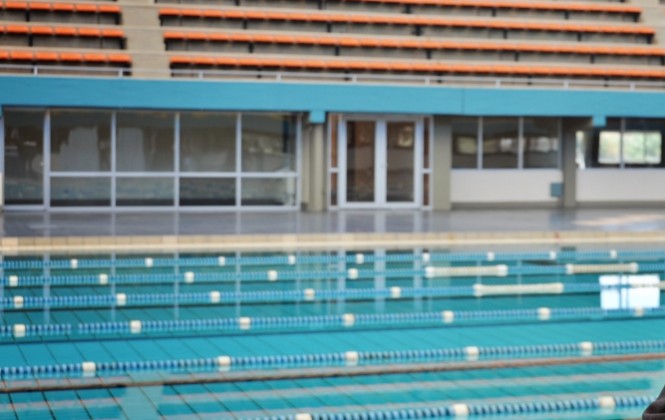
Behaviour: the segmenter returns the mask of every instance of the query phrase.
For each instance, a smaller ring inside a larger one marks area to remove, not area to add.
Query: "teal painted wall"
[[[567,116],[591,117],[618,116],[665,117],[665,92],[637,92],[525,89],[452,88],[428,86],[385,86],[340,84],[163,80],[107,79],[29,76],[0,76],[0,106],[45,106],[191,110],[284,111],[312,112],[384,113],[462,115]]]

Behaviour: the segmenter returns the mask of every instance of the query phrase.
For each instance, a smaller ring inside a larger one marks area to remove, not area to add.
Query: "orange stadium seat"
[[[53,52],[35,52],[34,57],[35,57],[35,61],[58,61],[58,54]]]
[[[537,10],[556,11],[572,11],[598,13],[631,14],[638,15],[642,12],[639,7],[627,5],[572,3],[511,1],[469,0],[339,0],[348,3],[369,3],[392,4],[419,6],[432,6],[468,8],[511,9]]]
[[[665,79],[665,70],[655,70],[612,68],[593,68],[578,66],[549,66],[543,65],[533,66],[482,64],[460,64],[435,62],[347,60],[331,59],[308,59],[304,58],[295,60],[290,58],[222,57],[187,55],[179,55],[170,57],[171,68],[182,66],[190,66],[249,68],[291,69],[298,68],[320,70],[369,71],[392,72],[410,72],[444,74],[474,74],[516,76],[529,76],[538,75],[568,77],[634,78],[649,79]]]
[[[74,52],[65,52],[67,53],[63,53],[59,54],[59,57],[60,61],[69,62],[83,62],[83,54]]]
[[[106,60],[110,63],[123,64],[127,64],[127,65],[131,64],[131,58],[128,54],[116,53],[106,53],[108,54],[104,54],[106,58]]]
[[[501,21],[473,19],[451,19],[440,17],[433,17],[402,15],[355,15],[325,12],[307,13],[260,11],[230,10],[217,10],[213,11],[202,9],[178,8],[161,8],[159,16],[191,17],[223,19],[250,20],[269,20],[303,22],[316,21],[330,23],[347,23],[393,25],[409,25],[447,27],[489,29],[557,32],[596,33],[655,36],[655,30],[649,27],[632,25],[620,25],[535,22]]]
[[[84,27],[73,27],[55,26],[35,25],[11,24],[6,25],[0,25],[0,33],[19,35],[49,35],[73,37],[77,36],[84,37],[113,38],[124,38],[124,31],[116,29],[107,29]]]
[[[71,3],[51,2],[32,2],[0,1],[0,9],[15,10],[23,10],[28,11],[32,10],[77,13],[95,13],[118,14],[122,11],[118,5],[101,4]]]
[[[373,38],[347,36],[321,35],[275,35],[220,32],[208,33],[200,31],[166,31],[164,35],[164,40],[251,43],[308,45],[313,46],[336,46],[345,47],[425,49],[429,50],[494,51],[598,55],[635,56],[665,57],[665,49],[657,47],[609,46],[583,45],[520,44],[491,41],[462,41],[407,39]]]
[[[87,63],[109,63],[127,65],[131,65],[131,58],[129,54],[109,53],[90,53],[68,52],[46,51],[18,50],[14,49],[10,50],[0,50],[0,61],[19,61],[42,62],[64,62]]]

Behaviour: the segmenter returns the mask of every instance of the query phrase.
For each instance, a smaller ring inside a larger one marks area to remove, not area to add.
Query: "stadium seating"
[[[68,3],[63,2],[13,1],[0,2],[0,20],[6,20],[31,22],[54,21],[63,21],[79,23],[100,24],[116,25],[120,23],[120,6],[112,4]]]
[[[560,78],[607,79],[662,79],[665,62],[665,49],[659,45],[655,29],[642,22],[642,8],[632,4],[614,1],[414,0],[157,0],[150,5],[120,0],[116,2],[0,1],[0,42],[5,50],[2,62],[85,67],[89,65],[125,69],[123,75],[134,73],[137,61],[152,66],[150,75],[194,76],[196,70],[206,70],[209,77],[217,70],[266,70],[310,72],[450,75],[538,76]],[[123,13],[133,17],[132,23],[123,22]],[[70,54],[82,59],[62,59]]]
[[[39,67],[41,72],[52,73],[68,73],[68,69],[78,69],[75,74],[85,75],[87,67],[91,69],[90,75],[100,75],[99,68],[110,69],[114,75],[119,68],[124,74],[131,66],[131,56],[124,52],[126,41],[125,31],[121,28],[121,7],[116,4],[97,3],[24,1],[5,1],[0,3],[0,64],[5,64],[4,72],[32,72],[29,66]]]

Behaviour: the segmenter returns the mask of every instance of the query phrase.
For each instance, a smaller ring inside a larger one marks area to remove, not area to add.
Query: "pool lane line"
[[[120,336],[127,338],[136,338],[153,337],[160,334],[165,337],[173,337],[169,334],[218,333],[222,332],[233,333],[241,332],[266,333],[282,332],[287,333],[316,332],[329,330],[340,331],[349,330],[353,331],[370,329],[380,327],[402,328],[407,327],[452,327],[502,325],[510,325],[523,323],[591,321],[643,318],[659,318],[665,316],[665,307],[621,309],[608,310],[597,307],[566,307],[560,308],[541,307],[525,309],[454,311],[449,310],[425,312],[365,313],[348,313],[333,315],[322,315],[283,317],[232,317],[184,320],[139,320],[70,324],[17,324],[0,326],[0,339],[13,339],[22,343],[31,343],[31,339],[60,338],[83,339],[89,338],[102,339],[107,338],[116,339]]]
[[[560,402],[559,408],[571,410],[569,414],[574,413],[573,408],[588,411],[599,407],[605,415],[609,411],[630,409],[634,407],[625,403],[650,400],[654,397],[647,391],[615,391],[601,392],[561,392],[535,401],[532,395],[486,398],[471,398],[463,400],[467,406],[496,407],[507,404],[518,405],[535,403],[542,404],[534,414],[542,414],[548,404],[553,408]],[[20,402],[12,401],[11,408],[16,412],[31,410],[56,409],[71,407],[72,403],[77,404],[82,401],[87,407],[110,408],[119,406],[113,397],[83,397],[79,398],[72,392],[55,400],[47,400]],[[372,419],[366,413],[375,413],[386,409],[386,404],[377,403],[371,404],[351,403],[321,407],[303,407],[296,409],[301,412],[318,412],[318,414],[343,413],[358,413],[362,415],[354,418],[368,420]],[[207,403],[219,397],[219,393],[209,391],[205,393],[162,395],[159,399],[160,410],[183,405],[183,397],[189,406],[199,403]],[[399,410],[400,413],[415,409],[422,409],[421,413],[425,414],[428,410],[460,403],[458,400],[446,397],[424,401],[402,402],[390,404],[390,410]],[[283,419],[293,415],[294,408],[281,408],[273,407],[265,410],[259,408],[223,411],[224,414],[231,414],[238,418],[262,418],[268,413],[276,419]],[[573,403],[583,399],[589,401],[597,400],[588,404]],[[496,411],[487,410],[486,414],[501,415]],[[249,392],[247,398],[253,398],[254,392]],[[390,418],[397,418],[394,411]],[[614,404],[606,399],[614,398]],[[224,402],[230,402],[227,398]]]
[[[646,383],[652,381],[657,384],[663,379],[662,371],[652,372],[641,370],[634,372],[610,372],[575,374],[558,374],[531,376],[492,377],[488,379],[419,379],[414,378],[397,382],[392,382],[390,377],[383,376],[386,380],[382,382],[370,381],[366,383],[357,380],[347,383],[327,382],[329,385],[316,385],[307,387],[307,393],[308,397],[343,394],[350,395],[359,393],[368,394],[373,393],[423,391],[463,390],[469,392],[490,388],[533,386],[554,386],[569,385],[573,383],[601,383],[605,384],[629,381]],[[275,394],[274,388],[261,389],[229,390],[214,390],[216,398],[227,400],[250,399],[254,400],[274,398]],[[279,393],[281,397],[294,398],[301,397],[303,392],[296,382],[294,386],[288,382],[280,383]],[[187,402],[207,401],[209,397],[205,394],[195,393],[187,395]],[[505,398],[495,397],[488,399],[495,402]],[[175,400],[179,397],[174,394]]]
[[[449,267],[427,266],[421,269],[403,268],[381,269],[364,269],[352,268],[342,271],[337,270],[281,271],[274,270],[242,272],[220,272],[216,273],[188,271],[184,273],[136,274],[110,275],[106,273],[88,275],[22,276],[14,274],[0,278],[0,285],[10,289],[25,287],[62,286],[66,287],[83,286],[135,285],[158,284],[205,284],[247,282],[260,282],[265,283],[336,279],[344,278],[350,281],[361,280],[369,280],[379,277],[390,279],[394,278],[421,277],[428,279],[444,279],[455,280],[460,278],[481,277],[492,277],[503,278],[509,276],[551,275],[562,276],[573,276],[579,274],[617,274],[660,273],[665,271],[665,263],[655,263],[651,262],[641,263],[632,262],[617,264],[579,264],[545,265],[532,264],[516,266],[509,266],[504,264],[477,266],[459,266]]]
[[[665,289],[665,280],[655,284],[632,284],[602,285],[598,283],[569,283],[555,282],[531,284],[487,285],[478,283],[471,286],[421,287],[394,287],[379,289],[369,288],[281,290],[268,290],[241,292],[224,292],[216,291],[184,293],[149,293],[131,294],[123,293],[107,294],[51,296],[46,297],[15,295],[0,299],[0,309],[5,311],[50,308],[54,309],[65,308],[106,308],[134,306],[206,305],[235,304],[242,303],[313,302],[333,300],[344,300],[353,301],[373,299],[401,299],[425,297],[430,298],[460,298],[496,296],[584,294],[597,293],[603,290],[613,290],[643,288],[656,288]]]
[[[22,392],[122,388],[129,388],[158,386],[271,381],[343,377],[356,377],[376,375],[405,374],[457,371],[469,371],[537,367],[597,364],[642,361],[665,360],[665,352],[653,353],[609,355],[599,355],[498,360],[457,361],[453,362],[394,363],[379,365],[368,365],[325,367],[306,367],[298,369],[254,370],[235,371],[193,372],[170,376],[166,376],[155,372],[145,372],[147,376],[157,377],[144,379],[140,375],[125,374],[113,376],[82,378],[52,378],[17,380],[3,380],[0,384],[0,394],[6,394]]]
[[[625,403],[650,400],[654,397],[645,391],[614,391],[605,393],[601,391],[595,392],[558,393],[550,396],[548,400],[536,400],[536,404],[542,404],[534,414],[542,414],[547,404],[555,408],[557,402],[563,403],[558,407],[571,409],[575,407],[587,411],[594,408],[596,404],[575,404],[573,401],[598,399],[597,403],[606,415],[608,411],[629,409],[634,407]],[[15,413],[28,410],[42,410],[66,408],[82,402],[87,406],[94,406],[98,408],[113,408],[120,407],[113,396],[103,397],[98,396],[78,398],[76,394],[72,392],[55,400],[47,400],[20,402],[12,401],[11,407]],[[367,413],[385,410],[385,404],[378,403],[372,404],[343,403],[338,406],[331,406],[325,407],[322,413],[322,407],[308,407],[298,408],[300,412],[317,412],[321,414],[338,413],[341,409],[345,413],[360,413],[359,419],[372,419],[368,416],[362,417]],[[159,409],[183,405],[184,397],[187,404],[207,403],[214,399],[218,399],[221,393],[209,391],[205,393],[162,395],[159,401]],[[465,399],[463,405],[489,407],[508,404],[517,405],[534,403],[534,397],[528,394],[518,397],[496,397],[484,399],[476,398]],[[423,409],[422,413],[439,407],[459,404],[459,400],[448,398],[441,398],[425,401],[390,403],[391,410],[398,410],[403,411],[416,409]],[[266,411],[279,420],[292,415],[294,408],[271,408],[266,410],[256,409],[236,410],[225,412],[240,418],[264,418]],[[256,393],[250,391],[245,398],[235,398],[235,400],[253,398]],[[495,409],[493,414],[491,409],[484,414],[490,414],[501,415]],[[606,399],[614,398],[614,404]],[[270,397],[274,398],[275,391],[272,391]],[[569,410],[568,415],[576,412]],[[393,413],[389,418],[396,418]],[[280,389],[280,396],[284,394]]]
[[[608,341],[553,344],[490,346],[468,346],[464,347],[374,351],[362,351],[352,350],[322,353],[310,353],[279,355],[239,356],[220,355],[213,357],[206,357],[183,359],[144,360],[99,362],[89,360],[73,363],[0,367],[0,378],[4,381],[58,377],[63,378],[92,377],[96,376],[105,377],[121,374],[135,374],[149,372],[174,373],[264,369],[269,370],[329,366],[333,367],[377,364],[435,362],[475,361],[480,359],[507,360],[538,356],[542,358],[567,357],[572,354],[583,356],[621,354],[638,354],[655,353],[665,349],[665,340],[634,340],[630,341]]]
[[[552,250],[548,251],[496,252],[491,250],[484,252],[455,252],[425,251],[376,255],[372,252],[366,253],[361,252],[351,253],[342,257],[335,255],[300,255],[296,253],[272,256],[237,256],[220,255],[192,257],[179,257],[109,258],[53,258],[46,261],[42,259],[16,260],[9,259],[0,261],[0,268],[7,270],[38,269],[46,268],[55,269],[68,269],[72,271],[100,268],[141,268],[141,269],[178,267],[184,269],[194,267],[202,267],[211,268],[245,266],[269,266],[286,267],[298,265],[333,264],[342,263],[360,266],[377,262],[409,263],[418,262],[425,264],[440,262],[509,262],[526,260],[543,262],[572,261],[608,261],[646,259],[665,259],[665,250],[644,249],[640,250],[611,250],[569,251]]]
[[[593,412],[608,414],[627,409],[643,408],[653,400],[649,396],[629,394],[625,392],[614,392],[616,396],[609,394],[585,398],[541,400],[537,401],[468,404],[461,402],[440,406],[433,404],[402,403],[395,408],[385,408],[385,405],[373,405],[367,410],[345,410],[340,412],[336,407],[333,412],[327,411],[321,411],[321,407],[316,407],[310,412],[306,409],[288,409],[274,410],[284,414],[256,416],[263,411],[252,412],[252,416],[246,417],[241,414],[240,418],[256,420],[352,420],[365,419],[369,420],[386,419],[405,420],[429,418],[454,418],[465,419],[471,416],[476,416],[506,418],[506,416],[517,416],[521,418],[532,415]]]

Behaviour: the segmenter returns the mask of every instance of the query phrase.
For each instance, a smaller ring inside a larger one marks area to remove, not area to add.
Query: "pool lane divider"
[[[371,253],[350,253],[342,257],[335,255],[297,255],[293,254],[270,256],[221,256],[165,258],[158,257],[101,259],[83,258],[73,259],[53,258],[47,261],[40,259],[29,260],[24,258],[16,260],[6,258],[0,262],[0,268],[7,270],[36,269],[46,268],[71,270],[115,267],[116,268],[203,267],[219,267],[243,265],[261,266],[266,265],[289,266],[300,264],[330,264],[344,262],[348,264],[363,265],[379,261],[400,263],[408,263],[418,261],[425,264],[440,262],[479,262],[542,261],[579,261],[586,260],[601,261],[651,259],[665,259],[665,250],[634,250],[620,251],[613,249],[596,251],[560,251],[518,252],[455,252],[451,253],[428,251],[417,253],[392,253],[384,255],[375,255]]]
[[[378,299],[439,298],[462,298],[496,296],[583,294],[596,293],[606,290],[616,290],[645,288],[665,290],[665,280],[658,283],[642,283],[607,285],[596,283],[565,283],[557,282],[530,284],[487,285],[478,283],[471,286],[428,287],[409,288],[405,287],[336,289],[270,290],[239,292],[225,292],[217,291],[186,293],[129,294],[125,293],[88,295],[48,296],[30,296],[16,295],[0,299],[0,310],[13,310],[51,308],[82,308],[140,306],[193,305],[293,302],[306,302],[336,300],[356,301]]]
[[[560,413],[586,412],[597,411],[605,415],[625,409],[632,409],[645,407],[652,401],[650,397],[640,395],[622,396],[603,395],[598,397],[570,399],[554,399],[538,401],[473,404],[457,403],[444,406],[418,407],[409,408],[329,413],[307,413],[303,412],[289,415],[271,416],[264,417],[258,419],[265,420],[371,420],[387,419],[404,420],[430,418],[466,418],[470,416],[498,416],[502,417],[513,416],[519,417]]]
[[[193,333],[252,331],[317,331],[331,329],[416,326],[421,327],[467,325],[490,325],[494,324],[596,320],[651,317],[665,317],[665,307],[622,309],[609,310],[593,307],[553,308],[542,307],[531,309],[453,311],[402,313],[321,315],[293,317],[254,317],[218,318],[187,320],[133,320],[122,322],[81,323],[76,326],[69,324],[17,324],[0,327],[0,339],[27,339],[31,338],[103,336],[188,333]]]
[[[246,282],[272,282],[345,278],[349,280],[370,279],[380,276],[388,279],[421,276],[429,279],[444,278],[523,276],[536,275],[546,275],[569,276],[579,274],[618,274],[661,273],[665,271],[665,263],[639,263],[633,262],[622,264],[583,264],[510,266],[503,264],[495,265],[442,267],[428,266],[422,269],[396,268],[382,270],[350,268],[344,271],[334,270],[284,271],[275,270],[244,272],[203,272],[187,271],[183,273],[137,274],[111,275],[104,273],[85,275],[27,276],[19,276],[15,274],[0,278],[0,285],[10,288],[24,287],[61,286],[106,286],[110,284],[121,285],[148,284],[171,284],[178,282],[189,284],[197,283]]]
[[[221,383],[254,382],[340,377],[353,377],[373,375],[406,374],[483,370],[512,369],[539,367],[582,365],[597,365],[643,361],[665,361],[665,352],[650,353],[583,356],[579,355],[552,357],[529,357],[512,359],[486,360],[457,360],[442,362],[433,361],[425,362],[329,366],[314,366],[289,369],[279,368],[275,369],[263,368],[231,369],[231,356],[225,356],[229,362],[220,363],[218,358],[217,366],[225,366],[202,371],[191,371],[184,375],[178,374],[165,375],[161,372],[150,371],[133,372],[129,374],[118,373],[107,376],[89,376],[68,377],[66,381],[61,380],[63,376],[55,374],[37,381],[27,378],[13,377],[13,380],[0,381],[0,393],[25,392],[59,390],[103,389],[118,388]]]
[[[76,333],[81,335],[134,334],[217,331],[261,331],[284,330],[293,331],[332,328],[340,328],[386,326],[398,327],[403,326],[422,326],[487,324],[513,322],[544,322],[592,320],[626,318],[665,317],[665,307],[606,310],[594,307],[572,308],[552,308],[542,307],[534,309],[454,311],[447,310],[439,312],[372,314],[353,314],[288,317],[252,317],[149,321],[133,320],[128,322],[82,323],[77,326]],[[69,326],[67,335],[74,329]]]
[[[643,340],[637,341],[590,342],[512,346],[470,346],[454,348],[444,348],[380,351],[367,351],[349,350],[342,352],[278,355],[234,356],[226,354],[205,358],[181,359],[120,361],[102,362],[87,360],[76,363],[0,367],[0,379],[5,381],[62,377],[71,378],[122,375],[127,374],[157,372],[182,373],[216,371],[223,372],[235,370],[293,369],[323,367],[346,367],[434,362],[442,363],[463,361],[472,362],[483,360],[505,360],[529,358],[549,358],[553,360],[557,357],[576,356],[589,357],[593,355],[619,355],[661,353],[665,350],[665,340]]]

